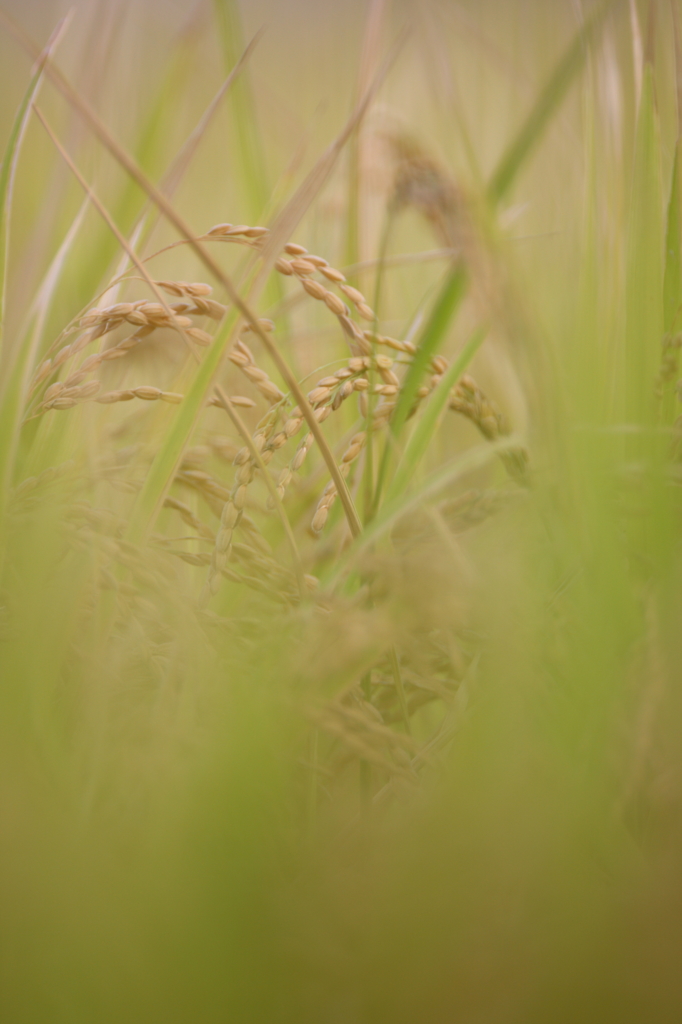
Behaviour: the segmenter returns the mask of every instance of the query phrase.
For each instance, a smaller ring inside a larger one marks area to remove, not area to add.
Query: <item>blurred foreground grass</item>
[[[678,1],[596,6],[541,2],[243,6],[220,0],[185,14],[170,4],[78,6],[50,55],[100,120],[84,121],[49,71],[32,73],[19,36],[3,23],[2,259],[8,267],[1,372],[0,673],[0,1018],[14,1022],[307,1022],[311,1024],[673,1022],[682,1019],[682,763],[680,491],[677,361],[682,295],[680,121],[682,14]],[[209,281],[207,267],[184,245],[134,266],[32,112],[33,101],[140,260],[178,240],[178,233],[100,142],[105,124],[219,263],[212,300],[228,305],[222,325],[193,306],[163,311],[177,293],[151,294],[141,270],[162,282]],[[254,288],[255,256],[280,256],[289,236],[344,271],[375,311],[340,328],[334,300],[315,301],[312,271],[272,273]],[[323,424],[338,491],[347,469],[348,495],[316,519],[332,471],[312,441],[291,480],[283,475],[307,429],[276,356],[304,393],[350,366],[309,401],[323,409],[342,381],[364,379]],[[126,400],[49,405],[82,359],[96,353],[97,397],[125,394]],[[140,321],[82,312],[135,301],[159,322],[120,359],[104,357]],[[38,10],[6,7],[44,47],[61,11],[47,2]],[[275,333],[243,333],[226,290],[225,274]],[[222,222],[270,226],[265,242],[217,243],[208,228]],[[374,82],[365,118],[328,165],[316,162]],[[223,94],[221,84],[262,22],[267,28]],[[213,332],[192,362],[179,334]],[[213,387],[244,398],[233,423]],[[76,359],[77,342],[95,323],[107,327]],[[272,438],[292,422],[300,434],[280,450]],[[269,511],[265,473],[283,500]]]

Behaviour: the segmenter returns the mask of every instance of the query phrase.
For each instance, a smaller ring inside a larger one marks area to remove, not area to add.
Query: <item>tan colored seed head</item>
[[[213,340],[212,336],[199,328],[189,327],[186,330],[187,335],[191,338],[198,344],[203,347],[209,347]]]
[[[332,313],[338,316],[347,316],[349,311],[348,308],[338,296],[329,291],[325,290],[323,300]]]
[[[307,396],[311,405],[316,405],[327,400],[329,397],[330,391],[328,387],[316,387]]]
[[[313,264],[304,259],[298,258],[291,261],[290,266],[295,273],[300,276],[309,275],[315,272],[316,268]]]
[[[159,399],[162,393],[160,389],[150,386],[141,386],[136,388],[132,389],[135,396],[143,400],[153,401]]]
[[[307,254],[307,248],[292,242],[288,242],[284,247],[284,251],[291,255],[297,256]]]
[[[356,307],[359,315],[364,319],[369,321],[373,321],[376,319],[374,311],[365,303],[358,303]]]
[[[352,286],[343,283],[340,287],[342,292],[355,304],[365,303],[366,301],[365,296],[357,289]]]
[[[329,266],[319,267],[320,273],[332,282],[340,284],[346,281],[345,274],[334,268]]]
[[[329,294],[324,286],[320,283],[314,280],[306,280],[301,281],[303,287],[307,293],[317,300],[326,301],[326,296]],[[334,295],[333,298],[337,298]]]

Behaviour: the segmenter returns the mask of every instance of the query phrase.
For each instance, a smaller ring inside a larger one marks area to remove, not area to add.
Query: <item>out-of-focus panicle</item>
[[[396,212],[405,207],[411,207],[427,219],[440,243],[461,256],[465,255],[471,244],[471,230],[470,217],[464,193],[440,164],[420,146],[416,139],[403,132],[384,130],[383,134],[388,144],[394,167],[394,176],[391,199],[391,205]]]

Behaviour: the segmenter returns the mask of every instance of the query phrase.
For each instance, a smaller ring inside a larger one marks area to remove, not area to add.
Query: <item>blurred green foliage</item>
[[[408,23],[410,30],[364,126],[366,163],[357,167],[364,229],[378,256],[394,178],[386,138],[406,138],[455,185],[467,215],[460,263],[443,277],[443,262],[398,260],[442,245],[416,202],[398,211],[381,277],[381,328],[454,357],[484,323],[486,340],[465,350],[477,379],[498,401],[531,454],[527,480],[510,497],[503,469],[450,414],[403,422],[406,454],[364,546],[309,540],[305,516],[322,485],[319,459],[297,493],[291,519],[310,567],[333,584],[349,565],[359,574],[329,592],[326,605],[279,606],[262,594],[227,585],[204,617],[197,615],[195,571],[170,573],[160,553],[131,546],[108,588],[102,584],[103,551],[84,528],[99,513],[104,536],[122,537],[130,492],[172,429],[169,409],[121,424],[108,408],[11,424],[0,440],[13,472],[0,533],[0,1016],[7,1024],[118,1023],[429,1024],[672,1024],[682,1018],[682,857],[680,447],[676,390],[680,300],[679,2],[614,3],[591,32],[592,6],[543,1],[421,2],[385,5],[385,52]],[[268,204],[268,188],[287,198],[343,124],[353,104],[367,5],[243,4],[239,42],[230,28],[235,2],[199,5],[192,19],[166,0],[116,10],[110,49],[96,31],[102,5],[79,4],[57,60],[154,180],[158,181],[254,30],[267,25],[242,84],[208,130],[178,190],[177,206],[200,233],[219,221],[247,222]],[[426,653],[444,636],[449,662],[461,661],[454,692],[415,711],[414,784],[370,768],[314,726],[321,709],[365,678],[392,644],[441,687],[441,666]],[[5,345],[0,371],[5,411],[30,304],[83,199],[32,121],[24,142],[12,206]],[[42,312],[44,349],[114,273],[121,254],[89,211]],[[131,230],[147,199],[102,152],[55,90],[45,87],[44,107],[124,232]],[[340,264],[347,239],[348,169],[340,165],[297,229],[296,239]],[[330,350],[321,318],[292,304],[279,324],[303,374],[317,370]],[[6,139],[31,73],[28,59],[17,89],[18,43],[4,32],[1,121]],[[13,12],[43,46],[60,14],[55,3]],[[152,263],[157,277],[199,279],[194,259],[181,247]],[[469,494],[504,496],[494,514],[464,522],[451,510]],[[121,493],[108,483],[102,455],[130,446],[132,468]],[[139,365],[187,384],[180,354],[172,349]],[[377,471],[392,460],[400,429],[374,452]],[[489,186],[469,179],[469,144]],[[353,600],[357,579],[371,579],[371,601]],[[224,260],[239,283],[249,268],[232,255]],[[378,271],[355,270],[371,297]],[[267,535],[275,550],[284,543],[274,518]],[[154,248],[176,239],[160,224]],[[158,531],[179,532],[165,509]]]

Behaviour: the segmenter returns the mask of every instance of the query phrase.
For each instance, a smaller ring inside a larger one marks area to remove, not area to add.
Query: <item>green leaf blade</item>
[[[497,205],[508,193],[516,180],[521,169],[537,144],[584,62],[587,47],[614,0],[606,0],[580,28],[548,79],[518,132],[507,147],[499,161],[488,187],[488,196],[493,205]]]
[[[226,315],[212,344],[199,366],[185,397],[179,406],[162,444],[151,466],[137,500],[133,514],[129,532],[129,539],[137,543],[144,538],[154,521],[176,473],[183,451],[193,432],[210,390],[221,367],[224,354],[239,319],[239,312],[233,308]]]
[[[463,264],[457,263],[450,271],[440,291],[430,316],[422,332],[416,354],[410,366],[402,386],[397,404],[391,420],[391,429],[383,454],[378,477],[374,501],[374,509],[378,507],[382,490],[389,472],[393,449],[398,441],[411,412],[419,387],[430,361],[437,352],[445,336],[446,332],[466,293],[467,283],[467,271]]]
[[[663,295],[664,319],[664,331],[669,337],[679,332],[682,327],[682,137],[677,142],[673,163],[670,195],[667,214]],[[674,415],[675,399],[674,389],[670,385],[670,379],[677,376],[678,362],[678,349],[671,347],[663,354],[669,359],[669,365],[665,368],[665,379],[663,383],[662,408],[663,423],[670,423]]]
[[[0,366],[3,359],[4,326],[10,223],[14,181],[22,144],[30,116],[32,106],[41,84],[46,63],[55,49],[70,19],[66,18],[59,23],[40,57],[13,122],[0,170]],[[11,367],[6,374],[6,383],[0,394],[0,528],[3,521],[14,466],[25,399],[26,376],[32,351],[31,346],[23,344],[12,358]]]
[[[445,407],[451,390],[467,368],[486,336],[486,329],[478,329],[448,369],[434,392],[418,425],[407,444],[403,457],[393,478],[387,497],[389,503],[399,496],[407,486],[434,435],[440,415]]]
[[[626,318],[625,343],[625,416],[628,423],[639,424],[650,422],[653,412],[653,388],[660,358],[660,350],[664,326],[663,294],[664,274],[663,256],[665,240],[662,187],[660,127],[655,101],[653,67],[648,63],[644,70],[642,90],[636,128],[634,162],[631,190],[628,233],[625,312]]]

